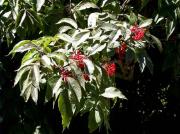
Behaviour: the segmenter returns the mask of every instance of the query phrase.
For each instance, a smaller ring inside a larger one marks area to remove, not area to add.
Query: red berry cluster
[[[133,35],[132,34],[132,39],[135,40],[140,40],[144,37],[145,31],[144,29],[139,27],[136,25],[135,25],[130,29]]]
[[[82,69],[85,67],[85,64],[83,60],[86,59],[86,56],[82,54],[79,50],[75,51],[74,51],[69,58],[75,61],[76,62],[78,67]],[[67,78],[69,77],[73,77],[72,72],[71,72],[68,70],[64,68],[62,69],[60,69],[59,73],[63,80],[63,81],[67,82]],[[86,81],[89,81],[90,79],[88,74],[87,73],[83,73],[82,76]]]
[[[72,60],[76,61],[78,67],[80,68],[84,68],[85,66],[85,64],[83,60],[86,59],[86,56],[82,54],[78,49],[77,51],[73,52],[70,57],[70,59],[74,59]]]
[[[63,81],[67,82],[67,77],[72,77],[72,73],[68,70],[63,68],[62,70],[61,68],[59,72],[63,80]]]
[[[86,81],[90,81],[89,74],[85,73],[84,72],[83,77]]]
[[[127,46],[125,42],[123,42],[120,47],[116,48],[115,49],[115,53],[117,56],[120,63],[121,63],[125,56],[126,52]]]
[[[116,71],[116,67],[115,63],[107,63],[103,65],[104,69],[105,69],[107,74],[109,75],[107,76],[114,76]]]

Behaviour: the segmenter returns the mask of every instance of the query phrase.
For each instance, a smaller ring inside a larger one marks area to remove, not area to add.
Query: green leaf
[[[62,77],[60,77],[53,88],[52,92],[53,90],[53,95],[55,95],[60,88],[62,84]]]
[[[47,55],[43,55],[41,58],[41,62],[43,66],[48,68],[52,70],[51,64],[51,60],[50,59]]]
[[[87,67],[90,74],[94,74],[93,73],[95,69],[94,65],[91,60],[87,59],[85,59],[83,60]]]
[[[16,23],[16,27],[19,26],[21,27],[26,17],[26,12],[25,10],[21,18],[19,25]],[[18,15],[18,17],[19,17],[19,16]]]
[[[96,26],[99,14],[100,13],[91,13],[88,18],[88,27],[95,27]]]
[[[66,34],[57,34],[57,37],[60,39],[69,43],[73,43],[74,39],[73,41],[73,38]]]
[[[146,27],[152,24],[153,20],[154,19],[147,19],[145,20],[139,24],[139,27],[143,27],[141,28]]]
[[[94,8],[99,9],[99,7],[93,3],[89,2],[83,2],[85,3],[81,3],[80,6],[79,4],[77,10],[83,10],[91,8]]]
[[[42,6],[44,5],[45,1],[46,0],[37,0],[36,7],[38,12],[39,11],[40,11]]]
[[[38,91],[40,89],[39,85],[41,77],[40,75],[39,64],[38,65],[37,63],[33,65],[33,85]]]
[[[90,112],[88,119],[88,124],[89,132],[91,133],[97,129],[99,127],[96,121],[95,116],[95,111],[93,110],[91,111]],[[96,114],[96,116],[97,116],[97,115]]]
[[[131,12],[129,17],[128,18],[130,22],[131,25],[133,25],[137,22],[138,18],[136,14],[132,12]]]
[[[153,39],[154,43],[158,46],[157,47],[161,53],[163,50],[162,43],[161,42],[158,38],[151,34],[150,33],[150,37]]]
[[[120,90],[114,87],[110,87],[106,88],[104,93],[100,95],[107,98],[116,98],[117,97],[121,99],[126,99],[126,97],[122,94]]]
[[[29,70],[30,70],[31,67],[29,66],[27,66],[19,70],[18,71],[15,78],[14,86],[17,85],[17,84],[23,75],[23,74]]]
[[[38,88],[36,87],[32,84],[31,88],[30,86],[31,89],[25,89],[27,90],[31,90],[31,97],[33,101],[37,104],[38,98]]]
[[[68,26],[63,26],[59,28],[59,33],[61,34],[67,32],[67,31],[72,29],[72,27]]]
[[[70,18],[64,18],[62,19],[58,22],[55,24],[59,24],[66,23],[72,26],[77,29],[78,27],[77,23],[72,19]]]
[[[69,99],[67,90],[63,90],[65,91],[61,94],[60,95],[58,100],[58,104],[59,110],[61,114],[62,118],[62,124],[64,129],[67,127],[69,127],[70,122],[72,118],[73,114],[70,101]]]
[[[149,2],[149,0],[141,0],[141,11]]]
[[[17,18],[15,20],[15,27],[17,28],[19,25],[22,19],[22,17],[26,11],[24,10],[22,10],[17,14]],[[23,19],[23,21],[24,21],[24,20]]]
[[[68,77],[67,79],[68,83],[71,87],[76,96],[76,98],[78,99],[79,103],[82,97],[82,93],[81,88],[77,80],[73,79],[75,78]]]
[[[5,0],[0,0],[0,6],[2,6]]]
[[[29,40],[24,40],[19,42],[13,47],[13,48],[10,52],[9,54],[12,54],[18,52],[22,52],[26,51],[30,49],[32,49],[31,41]]]
[[[90,36],[90,32],[80,32],[82,33],[78,33],[75,37],[75,40],[72,44],[74,48],[77,48],[80,44],[85,42],[89,37]]]
[[[176,27],[175,22],[174,20],[170,21],[167,21],[166,24],[166,28],[167,40],[168,40],[170,36],[171,36],[175,29],[175,25]]]
[[[118,28],[115,24],[107,23],[102,23],[104,24],[100,25],[100,29],[101,28],[106,31],[109,31],[118,30]]]
[[[32,71],[30,68],[30,72],[29,70],[27,77],[25,77],[24,76],[25,80],[20,79],[23,81],[21,92],[21,94],[20,95],[24,97],[25,101],[27,102],[31,94],[31,91],[32,81],[29,80],[32,79]]]
[[[146,66],[147,66],[149,70],[151,73],[152,75],[153,73],[153,63],[149,57],[147,53],[144,49],[142,50],[138,49],[140,50],[136,50],[137,61],[138,61],[141,72],[143,72]]]
[[[100,52],[106,48],[106,43],[102,44],[104,45],[98,44],[96,44],[92,47],[90,53],[89,51],[89,56],[93,55],[99,52]]]

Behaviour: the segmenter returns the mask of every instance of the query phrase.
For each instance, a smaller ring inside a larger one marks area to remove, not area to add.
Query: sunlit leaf
[[[77,29],[78,27],[77,23],[72,19],[70,18],[65,18],[61,19],[58,23],[57,21],[57,24],[66,23],[72,26]]]
[[[153,20],[151,19],[147,19],[143,21],[139,24],[139,27],[146,27],[152,24]]]
[[[44,5],[45,1],[46,0],[37,0],[36,7],[37,7],[37,11],[41,10],[41,7]]]
[[[93,73],[95,69],[94,65],[91,60],[87,59],[85,59],[83,60],[87,67],[90,74],[92,74]]]
[[[83,10],[91,8],[94,8],[99,9],[99,7],[93,3],[89,2],[83,2],[85,3],[81,3],[80,6],[79,4],[77,10]]]
[[[62,83],[62,77],[60,77],[56,83],[52,90],[53,91],[53,95],[55,95],[59,89]]]
[[[100,95],[107,98],[116,98],[117,97],[121,99],[126,99],[126,97],[122,94],[120,90],[114,87],[110,87],[106,88],[104,93]]]
[[[69,84],[74,92],[79,102],[80,102],[80,101],[82,97],[82,93],[81,88],[77,80],[73,79],[75,78],[68,77],[67,80]]]

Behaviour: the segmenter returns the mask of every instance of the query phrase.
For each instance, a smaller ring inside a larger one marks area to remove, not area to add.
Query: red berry
[[[114,76],[116,71],[116,67],[115,63],[107,63],[102,66],[105,68],[106,72],[108,75],[109,76]]]
[[[63,68],[62,70],[61,68],[59,72],[62,78],[66,83],[67,81],[67,77],[71,77],[72,75],[72,73],[70,71]]]
[[[131,29],[132,35],[132,39],[135,40],[140,40],[144,37],[145,31],[144,29],[139,27],[136,25],[134,25]]]
[[[115,48],[115,52],[117,56],[119,61],[122,61],[124,59],[126,52],[127,47],[126,43],[123,42],[121,46],[117,48]]]
[[[77,50],[71,54],[70,59],[74,59],[72,60],[76,61],[78,67],[80,68],[84,68],[85,66],[85,64],[83,60],[86,59],[86,56],[82,54],[79,50]]]
[[[91,80],[90,79],[88,74],[84,73],[83,76],[83,78],[87,81]]]

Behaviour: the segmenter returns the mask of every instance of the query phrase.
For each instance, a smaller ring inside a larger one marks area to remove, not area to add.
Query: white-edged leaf
[[[62,84],[62,77],[60,77],[53,88],[52,92],[53,90],[53,95],[55,95],[60,88]]]
[[[21,20],[19,24],[20,28],[21,27],[26,17],[26,11],[24,11],[23,16],[22,14]]]
[[[38,98],[38,89],[36,87],[35,88],[33,84],[31,87],[31,97],[33,101],[37,104]],[[27,88],[26,90],[28,90]]]
[[[144,70],[146,66],[146,58],[144,57],[140,57],[142,58],[138,58],[139,65],[141,73],[145,71]]]
[[[77,41],[74,41],[72,44],[74,48],[77,48],[80,44],[84,42],[89,38],[90,34],[90,32],[85,32],[77,34],[75,38],[79,38],[75,40]],[[81,37],[78,37],[79,36]]]
[[[40,75],[39,65],[38,64],[34,64],[33,67],[33,86],[34,84],[35,88],[40,89],[39,85],[41,76]]]
[[[87,59],[85,59],[83,60],[87,67],[90,74],[94,74],[93,73],[95,69],[94,65],[91,60]]]
[[[110,87],[106,88],[104,93],[100,95],[107,98],[116,98],[117,97],[121,99],[126,99],[126,97],[122,94],[120,90],[114,87]]]
[[[77,23],[72,19],[70,18],[65,18],[61,19],[58,23],[57,21],[57,24],[66,23],[67,23],[77,29],[78,27]]]
[[[63,26],[59,28],[59,33],[61,34],[66,32],[67,31],[72,29],[72,27],[68,26]]]
[[[15,78],[14,86],[17,85],[17,84],[23,75],[23,74],[29,70],[30,70],[30,68],[32,67],[29,66],[25,67],[19,70],[18,71]]]
[[[100,13],[91,13],[88,18],[88,27],[95,27],[96,25],[99,14]]]
[[[100,114],[101,113],[97,110],[95,110],[95,120],[98,125],[101,124],[102,120]]]
[[[4,0],[0,0],[0,7],[4,2]]]
[[[45,0],[37,0],[36,6],[37,10],[38,12],[44,4],[45,2]]]
[[[47,55],[43,55],[41,58],[41,61],[42,65],[46,67],[51,69],[51,61],[49,57]]]
[[[82,93],[81,88],[78,82],[76,82],[78,81],[73,78],[69,77],[67,77],[67,80],[69,84],[74,92],[79,102],[80,102],[80,101],[82,97]]]
[[[111,31],[119,29],[118,28],[115,24],[107,23],[102,23],[104,24],[100,25],[100,28],[104,29],[106,31]]]
[[[30,44],[31,42],[30,40],[24,40],[17,43],[10,52],[9,54],[16,53],[16,52],[22,52],[22,50],[26,49],[25,50],[28,50],[30,46],[31,47],[31,45],[29,45],[29,47],[27,46],[27,44]],[[26,45],[26,46],[25,45]],[[25,46],[25,47],[24,46]]]
[[[32,85],[32,81],[29,79],[32,79],[32,71],[31,69],[28,73],[27,77],[26,78],[23,82],[22,86],[21,93],[20,95],[24,97],[25,101],[29,101],[28,100],[31,94]]]
[[[57,37],[60,39],[69,43],[73,43],[74,39],[73,41],[73,38],[66,34],[57,34]]]
[[[83,10],[91,8],[94,8],[99,9],[99,7],[93,3],[89,2],[83,2],[85,3],[80,3],[82,4],[78,5],[80,7],[76,9],[78,10]]]
[[[174,20],[171,21],[166,23],[166,28],[167,40],[168,40],[170,36],[171,36],[175,29],[175,25],[176,25]]]
[[[154,19],[148,19],[144,20],[141,24],[140,22],[139,27],[143,27],[141,28],[146,27],[152,24],[153,20]]]
[[[118,38],[119,40],[120,35],[122,35],[122,34],[121,30],[118,30],[112,40],[111,43],[114,43]]]
[[[99,44],[95,44],[92,48],[89,55],[93,55],[97,53],[102,51],[102,50],[106,48],[106,43],[102,44],[104,45]]]

